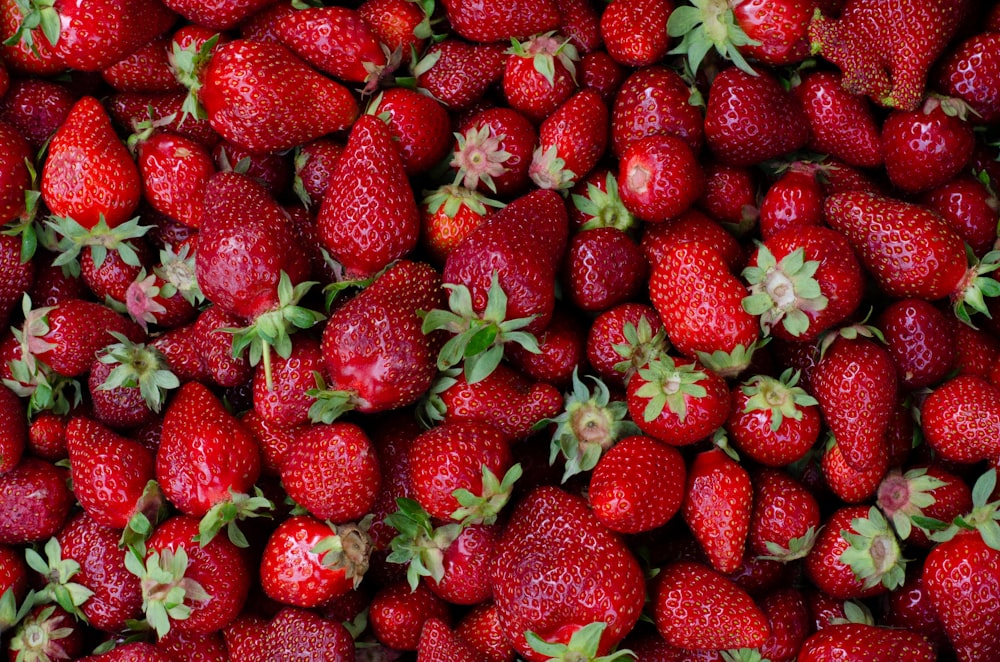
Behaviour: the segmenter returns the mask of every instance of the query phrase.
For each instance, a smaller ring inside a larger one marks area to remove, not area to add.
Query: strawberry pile
[[[12,662],[63,660],[186,662],[415,659],[421,662],[606,661],[1000,661],[1000,639],[1000,262],[1000,5],[969,0],[610,0],[365,0],[338,6],[291,0],[0,0],[0,614],[0,643]]]

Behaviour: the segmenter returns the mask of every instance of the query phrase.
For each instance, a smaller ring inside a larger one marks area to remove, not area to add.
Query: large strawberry
[[[404,257],[416,246],[420,228],[420,215],[400,154],[384,121],[375,116],[365,115],[358,119],[351,130],[347,145],[337,161],[330,178],[317,221],[320,238],[332,257],[341,264],[348,279],[370,277],[394,260]]]
[[[605,654],[625,636],[638,619],[645,595],[644,582],[638,563],[619,538],[603,527],[580,498],[554,487],[539,487],[517,505],[498,544],[491,574],[500,626],[513,643],[516,650],[527,659],[536,661],[550,658],[531,650],[525,635],[529,632],[550,643],[568,643],[574,632],[601,620],[608,625],[601,635],[598,654]]]
[[[984,460],[996,461],[1000,456],[1000,439],[996,432],[1000,427],[1000,389],[978,376],[966,374],[956,376],[946,381],[933,391],[924,401],[921,408],[921,417],[926,443],[942,458],[952,462],[972,463]]]
[[[850,93],[867,95],[881,105],[909,110],[914,109],[922,99],[928,70],[945,48],[964,18],[969,2],[949,0],[850,0],[837,19],[820,14],[813,19],[809,27],[809,35],[813,51],[838,66],[843,73],[843,85]]]

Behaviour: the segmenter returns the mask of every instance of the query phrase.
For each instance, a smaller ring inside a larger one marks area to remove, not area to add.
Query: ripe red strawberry
[[[360,583],[368,567],[368,560],[372,542],[363,528],[353,524],[334,526],[306,515],[296,515],[285,520],[271,533],[261,555],[259,580],[266,595],[282,604],[308,608],[317,607],[345,594]]]
[[[428,619],[435,618],[447,623],[451,620],[448,605],[433,593],[421,582],[414,591],[404,579],[381,588],[372,598],[369,610],[369,622],[372,632],[378,641],[391,649],[415,651],[418,647],[422,626]]]
[[[193,517],[201,517],[218,504],[233,503],[236,494],[247,495],[260,475],[260,452],[248,430],[224,407],[222,402],[205,386],[198,382],[187,382],[176,393],[166,409],[156,463],[156,477],[165,495],[180,511]]]
[[[734,66],[719,72],[712,83],[707,104],[704,127],[706,143],[718,160],[729,165],[752,165],[768,159],[772,159],[805,146],[809,135],[808,121],[800,103],[792,94],[784,89],[774,75],[763,70],[753,76]]]
[[[17,466],[28,444],[28,427],[24,407],[17,395],[6,386],[1,386],[0,391],[0,474],[6,473]]]
[[[885,170],[892,184],[905,193],[912,194],[928,191],[946,183],[961,172],[970,161],[975,140],[972,125],[964,120],[968,107],[960,100],[931,96],[919,108],[911,111],[895,110],[889,113],[882,125],[881,136]]]
[[[61,529],[68,516],[74,501],[72,494],[66,485],[67,472],[44,460],[25,456],[18,465],[0,476],[0,508],[9,515],[0,521],[0,545],[11,545],[29,543],[47,539]]]
[[[903,586],[888,595],[882,621],[885,626],[904,629],[922,634],[941,651],[946,644],[947,639],[943,626],[934,610],[922,573],[922,568],[917,568],[916,571],[908,573],[907,579]]]
[[[557,0],[557,6],[561,16],[560,32],[568,37],[580,53],[588,53],[599,49],[602,45],[602,38],[600,32],[600,12],[597,7],[585,0]]]
[[[353,126],[347,144],[336,165],[317,220],[320,238],[332,257],[342,265],[349,278],[370,277],[394,260],[405,256],[416,246],[420,225],[420,215],[401,158],[385,122],[375,116],[361,116]]]
[[[990,625],[997,617],[1000,589],[1000,575],[998,562],[1000,542],[996,539],[995,520],[998,503],[991,500],[996,486],[996,470],[991,469],[977,480],[973,488],[973,509],[966,515],[956,520],[956,524],[934,536],[939,542],[928,555],[923,564],[923,579],[932,604],[959,659],[964,660],[990,659],[1000,654],[1000,636]]]
[[[939,382],[955,366],[956,350],[950,327],[944,314],[931,304],[921,299],[906,298],[887,305],[875,322],[885,339],[886,345],[895,365],[900,386],[907,390],[919,389]]]
[[[429,16],[425,6],[406,0],[364,0],[358,8],[361,17],[373,31],[380,43],[384,44],[390,53],[399,53],[403,63],[410,63],[412,53],[423,53],[427,41],[433,35]]]
[[[932,392],[921,405],[921,422],[927,444],[943,459],[963,463],[972,463],[987,459],[992,460],[1000,456],[1000,440],[993,432],[1000,423],[1000,389],[981,378],[973,375],[959,375],[946,381]]]
[[[608,140],[609,113],[606,105],[597,93],[591,90],[581,90],[571,97],[543,121],[539,128],[539,145],[535,150],[529,172],[534,182],[541,188],[566,189],[585,177],[595,166],[605,152]]]
[[[650,263],[654,265],[661,261],[664,255],[669,252],[674,244],[690,241],[694,241],[709,245],[720,253],[725,263],[734,273],[740,270],[745,264],[748,256],[738,240],[719,222],[703,213],[696,208],[692,208],[677,217],[665,223],[647,224],[643,229],[640,245]]]
[[[294,160],[294,174],[293,189],[299,199],[306,208],[311,210],[321,203],[329,184],[329,178],[335,166],[336,160],[343,151],[344,144],[333,139],[324,137],[306,143],[296,148]]]
[[[759,648],[761,656],[774,662],[790,662],[794,660],[803,642],[811,632],[811,625],[804,592],[798,588],[788,587],[778,587],[769,591],[757,600],[768,621],[771,631],[766,643]]]
[[[133,517],[145,518],[145,522],[135,522],[136,531],[154,521],[157,509],[161,506],[163,497],[158,487],[148,484],[154,480],[155,464],[154,455],[136,441],[119,435],[95,421],[82,417],[73,417],[66,426],[66,442],[69,456],[74,495],[88,514],[101,525],[120,530],[133,525]]]
[[[331,660],[351,660],[355,654],[354,641],[348,629],[342,624],[334,620],[324,618],[314,612],[302,609],[284,608],[277,613],[266,626],[263,633],[263,641],[264,651],[257,651],[266,655],[265,659],[277,661],[292,660],[304,651]]]
[[[960,175],[921,196],[920,202],[938,213],[959,236],[971,247],[974,254],[981,259],[992,249],[997,237],[995,219],[1000,206],[1000,201],[993,190],[989,179],[980,174],[977,178],[970,175]]]
[[[644,433],[673,446],[689,445],[709,436],[724,423],[729,413],[730,399],[724,379],[713,371],[703,370],[699,362],[683,358],[676,358],[663,354],[651,359],[630,378],[627,384],[627,403],[631,417]]]
[[[502,196],[516,196],[525,193],[530,184],[529,171],[533,151],[538,142],[538,133],[528,118],[518,111],[505,107],[490,107],[477,112],[460,124],[456,136],[458,141],[450,166],[457,170],[456,181],[483,194],[496,194]]]
[[[485,43],[505,41],[555,29],[559,26],[561,17],[555,0],[517,0],[501,5],[486,4],[462,0],[446,0],[443,4],[448,21],[455,32],[469,41]]]
[[[57,562],[75,562],[79,569],[69,578],[71,582],[87,589],[91,593],[78,609],[93,627],[106,632],[120,632],[128,620],[142,617],[142,591],[139,579],[127,570],[124,563],[124,555],[119,547],[120,531],[100,524],[85,512],[80,512],[71,518],[59,533],[57,538],[61,551],[61,557]]]
[[[947,523],[970,512],[973,507],[971,489],[961,477],[937,464],[932,464],[925,466],[917,466],[903,473],[900,469],[890,470],[879,485],[876,504],[892,522],[901,539],[912,545],[928,548],[934,544],[928,535],[934,532],[929,527],[933,520]]]
[[[318,519],[328,520],[336,524],[358,521],[369,512],[377,496],[382,478],[374,447],[363,429],[352,423],[335,422],[328,424],[315,424],[296,429],[294,443],[281,464],[282,484],[288,496]]]
[[[318,73],[279,43],[259,42],[239,39],[217,45],[201,58],[194,58],[194,71],[179,74],[201,103],[212,127],[227,140],[254,153],[267,153],[287,149],[350,126],[359,113],[357,103],[344,86]],[[257,92],[247,97],[243,91],[248,84]]]
[[[586,352],[588,361],[600,379],[609,385],[623,387],[634,372],[645,365],[651,358],[665,349],[665,337],[661,330],[661,323],[654,309],[646,304],[631,302],[618,305],[599,315],[592,323],[588,332]]]
[[[761,202],[758,222],[761,235],[765,240],[782,231],[791,227],[814,226],[823,224],[823,200],[826,194],[820,182],[822,167],[802,162],[795,162],[768,187]]]
[[[530,378],[555,385],[560,388],[567,388],[571,384],[574,371],[585,368],[586,318],[580,311],[561,303],[555,310],[551,321],[544,331],[537,336],[538,352],[523,345],[515,344],[508,346],[506,355],[512,365],[522,371]]]
[[[577,87],[576,78],[576,62],[580,59],[577,50],[567,39],[553,32],[536,35],[523,42],[515,40],[506,61],[503,76],[503,91],[508,105],[537,123],[549,116],[574,93]]]
[[[252,571],[249,555],[224,536],[216,536],[210,542],[199,544],[193,541],[199,532],[199,520],[188,516],[176,515],[161,523],[148,540],[145,552],[131,549],[124,554],[126,567],[143,581],[142,608],[150,625],[159,638],[174,628],[190,634],[207,634],[221,629],[233,621],[243,608],[249,593]]]
[[[879,485],[889,467],[889,453],[888,444],[879,444],[870,458],[866,469],[858,470],[848,463],[838,443],[831,435],[831,440],[827,442],[821,458],[820,466],[824,483],[835,496],[849,504],[858,504],[866,501],[876,494]]]
[[[425,621],[421,630],[417,651],[417,659],[421,662],[481,662],[482,657],[444,622],[436,618],[430,618]]]
[[[678,450],[645,436],[630,436],[620,440],[600,458],[591,475],[588,491],[588,500],[595,515],[608,529],[625,533],[635,533],[652,530],[664,524],[681,509],[686,476],[683,460]]]
[[[863,271],[845,235],[825,227],[791,227],[768,238],[751,257],[742,274],[750,285],[750,294],[742,303],[746,310],[759,316],[763,331],[780,338],[805,342],[816,340],[821,333],[854,313],[859,306],[864,289]],[[765,205],[761,205],[762,223]]]
[[[427,193],[421,203],[422,221],[419,243],[428,254],[432,263],[438,266],[443,265],[448,255],[501,203],[490,200],[479,193],[456,184],[442,186]]]
[[[753,228],[758,218],[760,197],[758,178],[755,171],[746,166],[734,166],[714,161],[705,164],[703,168],[706,180],[705,191],[697,203],[699,208],[705,212],[712,218],[729,227],[737,234],[744,233]]]
[[[166,0],[164,4],[192,23],[217,31],[229,30],[271,3],[267,0],[225,0],[208,4],[201,3],[194,0]]]
[[[967,268],[962,240],[939,216],[925,207],[866,192],[846,192],[830,195],[824,204],[827,223],[847,236],[862,263],[873,276],[886,294],[896,297],[914,296],[930,301],[949,296],[960,318],[968,319],[967,305],[977,310],[983,308],[982,297],[995,291],[994,280],[979,275],[995,268],[990,261]],[[911,256],[906,261],[889,256],[902,255]]]
[[[976,115],[969,120],[975,123],[994,123],[1000,116],[1000,99],[996,94],[998,77],[1000,73],[1000,59],[997,54],[1000,41],[995,28],[969,37],[943,58],[937,68],[936,80],[938,89],[943,93],[961,99],[969,105]]]
[[[671,69],[661,66],[649,66],[632,73],[623,83],[615,96],[611,121],[611,149],[614,154],[620,156],[631,142],[658,132],[676,136],[686,141],[693,151],[698,152],[703,142],[703,118],[697,107],[689,103],[691,91],[681,76]]]
[[[598,92],[606,103],[611,104],[626,75],[626,71],[624,67],[613,59],[605,50],[597,50],[584,53],[578,66],[580,86],[585,89],[592,89]]]
[[[209,148],[222,140],[207,120],[184,114],[183,109],[187,95],[183,92],[163,93],[147,93],[125,92],[111,95],[104,100],[109,114],[122,131],[129,133],[137,131],[140,125],[150,120],[150,108],[153,108],[152,119],[160,130],[170,131],[192,139]]]
[[[297,335],[292,339],[292,350],[287,359],[278,357],[273,361],[271,371],[272,387],[268,388],[267,380],[263,366],[258,366],[253,379],[253,410],[265,421],[287,429],[309,422],[309,410],[316,400],[307,393],[316,386],[314,373],[325,374],[325,368],[319,340],[311,336]]]
[[[467,109],[482,98],[490,86],[501,80],[507,55],[503,44],[494,43],[472,44],[452,38],[431,46],[420,60],[410,65],[417,86],[439,101],[449,110],[458,111]]]
[[[882,594],[903,584],[905,563],[897,536],[876,507],[858,506],[841,506],[827,517],[813,547],[805,559],[805,571],[807,576],[820,590],[833,597],[841,599],[863,598]]]
[[[850,93],[867,95],[880,105],[907,110],[915,109],[923,97],[928,70],[945,48],[966,14],[968,3],[962,1],[938,0],[927,2],[908,0],[894,0],[888,3],[877,0],[849,0],[837,19],[822,15],[814,17],[808,29],[813,51],[839,67],[843,74],[842,86]]]
[[[568,283],[568,295],[571,302],[584,311],[600,312],[636,298],[646,283],[649,268],[647,260],[638,244],[624,232],[613,227],[600,227],[581,231],[574,235],[567,250],[565,272]],[[608,265],[615,265],[614,273],[608,269]]]
[[[25,25],[26,18],[23,6],[14,0],[4,0],[0,5],[2,24],[0,28],[2,39],[0,47],[6,66],[15,71],[42,76],[64,72],[67,67],[55,52],[55,48],[44,33],[40,21],[33,26],[30,21]],[[51,18],[48,30],[53,34]]]
[[[368,91],[376,90],[382,76],[391,72],[392,65],[388,64],[388,49],[381,44],[358,10],[345,7],[308,7],[281,17],[275,25],[275,32],[282,43],[314,67],[342,81],[352,83],[365,83]]]
[[[882,164],[880,127],[869,100],[846,91],[841,83],[843,77],[838,72],[819,70],[803,75],[800,83],[791,89],[802,106],[809,123],[810,133],[808,147],[814,151],[831,155],[857,167],[876,167]]]
[[[653,616],[659,633],[670,645],[686,649],[705,648],[717,650],[739,648],[755,648],[765,643],[769,634],[768,622],[764,614],[749,594],[723,575],[700,563],[688,561],[675,561],[662,568],[655,579],[653,603]]]
[[[78,662],[133,662],[140,659],[144,662],[171,662],[174,658],[151,643],[139,641],[117,646],[109,651],[80,658]]]
[[[109,227],[113,228],[128,220],[138,206],[141,190],[138,170],[126,148],[115,133],[108,115],[97,99],[87,96],[77,101],[49,145],[41,181],[42,200],[55,216],[71,218],[86,229],[94,228],[102,216]]]
[[[600,28],[602,37],[609,55],[617,62],[625,66],[642,67],[653,64],[665,58],[671,41],[667,33],[668,20],[675,7],[675,3],[670,0],[615,0],[601,13]]]
[[[675,218],[692,207],[705,190],[704,174],[694,152],[684,140],[673,135],[663,134],[653,134],[631,142],[621,155],[617,177],[620,197],[626,208],[641,220],[656,223]]]
[[[637,562],[618,537],[604,528],[581,499],[554,487],[539,487],[527,495],[515,508],[499,542],[491,573],[495,602],[501,627],[520,654],[530,661],[549,659],[529,648],[525,633],[530,631],[549,643],[568,643],[573,634],[588,625],[600,621],[608,624],[601,634],[597,655],[605,654],[629,632],[639,617],[644,595],[643,579]],[[540,595],[538,586],[546,586]]]
[[[696,455],[689,469],[681,513],[684,520],[715,570],[726,575],[735,572],[742,564],[751,517],[753,490],[750,477],[746,470],[719,448],[714,448]]]
[[[718,251],[700,242],[683,242],[668,247],[652,270],[649,284],[651,301],[662,319],[667,336],[678,351],[691,358],[696,357],[709,368],[726,375],[736,375],[748,366],[752,350],[760,335],[758,319],[744,309],[742,303],[748,291],[731,272]]]
[[[817,401],[798,384],[800,374],[788,368],[778,379],[765,375],[755,375],[732,389],[732,404],[726,424],[733,446],[741,453],[766,466],[780,467],[802,459],[818,439],[821,427],[821,417]]]
[[[748,553],[753,555],[786,563],[805,556],[810,552],[822,522],[819,503],[810,491],[799,481],[784,471],[776,469],[765,468],[753,473],[753,505],[748,532]]]
[[[103,424],[116,429],[133,429],[152,422],[158,415],[169,391],[181,385],[178,379],[167,367],[165,358],[155,349],[144,344],[136,344],[125,340],[107,346],[92,364],[87,383],[90,396],[93,417]]]
[[[155,209],[186,225],[197,228],[201,224],[205,211],[204,201],[206,184],[215,170],[210,153],[204,146],[193,139],[167,131],[163,131],[144,137],[137,133],[137,159],[143,187],[144,199]]]
[[[820,662],[836,656],[840,659],[860,662],[904,659],[916,662],[930,662],[937,659],[935,647],[925,636],[919,633],[861,623],[848,623],[832,624],[815,633],[805,640],[797,658],[801,662]]]
[[[173,40],[170,34],[164,34],[159,37],[138,48],[128,55],[101,70],[101,77],[117,92],[166,92],[183,91],[183,87],[176,78],[169,63],[169,55]]]
[[[0,220],[4,223],[17,219],[27,212],[25,193],[31,186],[32,178],[28,165],[33,162],[32,148],[20,132],[7,122],[0,121],[0,174]]]
[[[399,87],[385,90],[371,102],[366,112],[380,117],[386,121],[392,139],[400,153],[406,174],[411,177],[426,173],[442,161],[454,145],[454,139],[451,130],[451,120],[444,106],[433,98],[411,89]]]
[[[491,600],[474,607],[464,615],[455,627],[456,634],[460,637],[479,653],[488,662],[513,662],[516,656],[512,646],[501,630],[495,605]]]
[[[422,323],[417,313],[439,307],[443,301],[439,274],[426,263],[399,260],[370,285],[334,311],[324,327],[321,348],[330,382],[328,390],[318,389],[313,419],[330,422],[346,410],[353,409],[366,413],[390,410],[416,402],[430,387],[436,374],[435,361],[438,345],[435,336],[427,336],[421,331]]]

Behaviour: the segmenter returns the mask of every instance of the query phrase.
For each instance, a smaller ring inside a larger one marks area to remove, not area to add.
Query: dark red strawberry
[[[484,4],[465,0],[445,0],[444,5],[446,17],[455,32],[469,41],[487,43],[491,42],[508,41],[512,38],[520,38],[554,29],[559,26],[561,17],[555,0],[517,0],[501,5]]]
[[[0,505],[7,516],[0,521],[0,544],[7,545],[22,544],[45,540],[60,530],[68,516],[74,500],[72,494],[66,486],[67,472],[46,461],[31,457],[24,457],[18,465],[0,476]]]
[[[436,618],[430,618],[424,622],[421,632],[417,650],[417,658],[423,662],[481,662],[482,657],[444,622]]]
[[[961,99],[969,105],[976,114],[969,120],[974,123],[993,123],[1000,117],[1000,99],[997,95],[997,82],[1000,75],[1000,57],[997,52],[1000,45],[1000,35],[993,29],[970,37],[961,43],[954,51],[943,58],[938,65],[936,79],[938,87],[941,92]]]
[[[278,612],[267,625],[263,633],[263,642],[268,660],[290,660],[305,650],[329,660],[350,660],[355,653],[354,642],[348,629],[342,623],[322,617],[314,612],[302,609],[286,608]]]
[[[753,473],[753,504],[748,533],[748,552],[759,557],[776,560],[786,563],[804,557],[810,552],[822,522],[820,507],[816,497],[800,482],[784,471],[766,468]]]
[[[23,405],[17,395],[6,386],[1,386],[0,391],[0,474],[5,473],[18,465],[25,450],[28,445],[28,426]]]
[[[574,46],[565,38],[553,32],[547,32],[523,41],[513,40],[505,65],[503,77],[503,89],[508,105],[537,123],[549,116],[572,95],[577,87],[576,78],[576,63],[580,57]]]
[[[691,91],[682,77],[671,69],[661,66],[649,66],[632,73],[622,84],[615,97],[612,111],[611,130],[611,147],[614,154],[620,156],[628,145],[635,140],[656,133],[666,133],[683,139],[697,154],[703,142],[703,118],[697,107],[689,102]]]
[[[538,142],[538,135],[534,125],[521,113],[508,107],[490,107],[475,113],[459,125],[457,133],[457,145],[450,165],[457,170],[456,183],[461,182],[465,187],[489,195],[511,196],[524,194],[530,183],[529,170],[533,151]]]
[[[823,200],[826,194],[820,180],[823,171],[821,166],[796,161],[768,187],[760,204],[760,215],[758,222],[761,235],[765,240],[782,231],[791,227],[814,226],[823,225]]]
[[[607,104],[611,104],[626,75],[626,69],[603,50],[596,50],[584,54],[578,66],[579,81],[582,88],[595,90]]]
[[[736,237],[719,222],[703,213],[696,208],[692,208],[666,223],[646,224],[643,229],[640,245],[651,265],[657,264],[671,251],[674,244],[693,241],[709,245],[720,253],[726,265],[735,273],[744,267],[748,256]]]
[[[905,659],[917,662],[930,662],[937,659],[936,650],[930,641],[921,634],[904,630],[893,629],[862,623],[836,623],[822,629],[805,640],[797,658],[801,662],[819,662],[830,659],[835,655],[846,661],[863,661]]]
[[[471,44],[452,38],[431,46],[420,60],[412,64],[411,68],[418,87],[428,93],[450,110],[455,111],[465,110],[481,99],[491,85],[501,80],[506,59],[505,45],[497,43]]]
[[[188,137],[165,131],[144,137],[137,133],[137,161],[142,181],[145,200],[155,209],[186,225],[196,228],[200,226],[205,212],[205,190],[208,180],[215,170],[210,153],[203,145]]]
[[[955,364],[956,350],[950,327],[943,313],[931,304],[921,299],[907,298],[887,305],[876,321],[876,325],[881,331],[897,371],[900,386],[909,390],[923,388],[939,382]]]
[[[451,132],[451,120],[444,106],[432,97],[407,88],[399,87],[385,90],[373,100],[366,112],[381,117],[388,125],[390,134],[400,153],[406,174],[411,177],[425,173],[440,164],[454,144],[454,138]]]
[[[207,4],[202,3],[195,0],[166,0],[165,5],[192,23],[217,31],[228,30],[235,27],[242,21],[250,17],[272,2],[272,0],[224,0]]]
[[[622,387],[636,370],[643,367],[650,359],[665,349],[665,337],[661,330],[661,323],[654,309],[646,304],[632,302],[622,304],[600,314],[592,323],[589,329],[586,348],[588,361],[599,377],[608,384]]]
[[[872,111],[870,101],[864,97],[853,94],[843,88],[841,74],[833,71],[819,70],[804,74],[800,83],[791,89],[802,105],[809,123],[810,133],[808,145],[812,150],[834,156],[856,167],[876,167],[882,164],[882,158],[879,122]]]
[[[930,394],[921,406],[921,423],[927,444],[943,459],[963,463],[972,463],[987,459],[992,460],[1000,456],[1000,440],[990,432],[1000,423],[1000,389],[980,377],[973,375],[958,375],[944,382]]]
[[[571,239],[567,252],[565,269],[569,299],[583,311],[600,312],[636,298],[646,283],[649,268],[647,260],[638,244],[624,232],[612,227],[585,229]],[[615,265],[614,272],[608,269],[608,265]]]
[[[432,618],[439,619],[447,623],[451,620],[448,605],[434,594],[421,582],[414,591],[405,579],[381,588],[372,598],[369,610],[369,622],[372,632],[380,643],[392,649],[406,651],[415,651],[418,647],[420,635],[424,622]]]
[[[667,32],[668,20],[676,5],[672,0],[614,0],[601,15],[600,27],[605,46],[610,56],[617,62],[623,65],[637,67],[652,65],[665,57],[672,42]]]
[[[971,247],[974,254],[981,259],[993,248],[997,238],[996,226],[996,218],[1000,208],[1000,202],[988,177],[981,174],[976,177],[969,175],[959,175],[948,182],[928,192],[920,198],[920,202],[938,213],[959,236]]]

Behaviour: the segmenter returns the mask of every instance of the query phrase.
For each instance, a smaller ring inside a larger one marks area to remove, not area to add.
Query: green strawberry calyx
[[[800,377],[800,372],[788,368],[776,379],[766,375],[755,375],[741,386],[741,390],[748,398],[744,413],[756,411],[769,411],[771,419],[770,428],[772,432],[777,431],[785,419],[801,420],[802,416],[801,407],[818,406],[818,401],[797,385]]]
[[[56,235],[54,250],[59,253],[52,264],[61,267],[66,275],[77,276],[81,273],[78,257],[83,249],[88,248],[95,268],[101,267],[109,252],[116,253],[125,264],[136,267],[142,266],[132,242],[146,234],[153,226],[139,224],[140,218],[136,217],[113,227],[109,226],[102,213],[97,223],[91,228],[86,228],[70,217],[53,216],[45,221],[46,228]]]
[[[156,633],[158,638],[162,638],[170,629],[172,621],[189,619],[192,612],[191,603],[205,603],[212,598],[198,582],[185,576],[189,563],[185,548],[179,545],[176,551],[166,548],[159,552],[154,551],[147,556],[142,548],[129,548],[125,555],[125,567],[140,579],[143,600],[142,607],[149,625]]]
[[[779,321],[785,330],[794,337],[800,336],[808,330],[810,322],[807,312],[819,312],[828,306],[828,298],[822,294],[820,285],[814,276],[821,263],[817,260],[805,260],[804,249],[799,247],[778,261],[764,243],[758,243],[756,265],[745,268],[742,274],[749,284],[750,293],[741,303],[746,312],[759,317],[762,330],[767,334]]]
[[[682,41],[668,53],[686,55],[691,71],[697,73],[705,55],[713,48],[721,56],[748,74],[756,75],[740,51],[740,46],[757,46],[761,43],[750,38],[739,25],[730,3],[726,0],[691,0],[691,5],[680,5],[671,12],[667,25],[668,35],[675,38],[680,37]]]
[[[56,605],[50,605],[37,612],[29,615],[20,625],[9,642],[9,650],[16,653],[16,660],[21,661],[58,659],[66,654],[61,641],[72,635],[76,629],[65,625],[67,618],[65,612],[58,612]]]
[[[923,516],[923,510],[936,502],[933,491],[948,484],[944,481],[927,473],[927,468],[915,468],[904,473],[897,468],[889,471],[883,479],[877,490],[876,504],[891,522],[900,538],[904,540],[910,537],[914,523],[919,526],[928,519]]]
[[[994,250],[987,253],[981,260],[976,258],[970,247],[966,244],[966,251],[970,266],[951,296],[951,301],[955,315],[963,322],[975,328],[970,316],[974,312],[981,313],[989,317],[990,313],[985,298],[1000,296],[1000,283],[993,277],[988,275],[1000,268],[1000,250]]]
[[[685,363],[678,366],[672,357],[665,354],[648,362],[646,366],[638,371],[638,376],[646,382],[636,390],[636,396],[648,400],[643,412],[643,419],[648,422],[656,420],[667,408],[683,422],[686,418],[688,400],[706,397],[708,390],[700,383],[707,378],[707,374],[698,368],[696,363]]]
[[[611,662],[618,660],[634,659],[634,653],[626,649],[613,652],[603,656],[598,656],[601,638],[608,625],[604,622],[594,622],[574,630],[567,643],[547,641],[531,630],[525,633],[526,641],[533,651],[547,658],[549,662]]]
[[[853,518],[850,529],[841,530],[840,535],[849,545],[839,557],[840,562],[850,567],[865,589],[871,588],[880,584],[891,590],[900,587],[905,579],[905,562],[899,540],[886,519],[876,506],[872,506],[866,517]]]
[[[68,613],[86,622],[86,618],[80,608],[93,594],[92,590],[72,580],[81,570],[80,564],[75,559],[63,559],[60,542],[54,536],[46,542],[43,549],[45,557],[30,547],[25,550],[25,559],[29,567],[40,574],[48,583],[34,597],[34,604],[50,602],[57,604]]]
[[[435,527],[428,514],[416,500],[401,497],[396,499],[397,509],[384,520],[400,533],[390,541],[391,552],[386,559],[391,563],[407,564],[407,580],[412,590],[416,590],[421,577],[429,577],[439,584],[444,576],[444,553],[462,532],[463,524],[451,523]]]
[[[973,509],[969,514],[956,517],[950,525],[943,529],[930,533],[929,538],[936,542],[946,542],[962,531],[978,531],[983,541],[991,548],[1000,551],[1000,500],[991,500],[996,490],[997,484],[997,472],[996,468],[991,468],[978,478],[972,490]]]
[[[513,491],[514,483],[523,475],[521,464],[514,464],[500,480],[484,463],[482,467],[482,489],[479,496],[464,488],[455,490],[452,494],[461,506],[451,513],[451,518],[466,526],[477,524],[491,525],[495,523],[501,510],[509,501]]]
[[[118,342],[106,346],[98,358],[99,362],[113,367],[105,380],[97,389],[101,390],[126,389],[138,388],[147,406],[154,412],[159,413],[164,403],[168,392],[181,386],[178,378],[169,370],[165,357],[154,347],[141,343],[136,343],[116,332],[109,332]]]
[[[274,503],[265,497],[260,489],[255,486],[253,495],[235,492],[229,488],[230,498],[213,505],[199,523],[199,532],[195,539],[202,547],[210,543],[215,536],[225,528],[229,539],[235,546],[243,548],[249,547],[249,543],[238,526],[238,522],[247,519],[257,517],[270,517],[270,513],[274,508]]]
[[[651,359],[665,353],[669,348],[669,343],[662,327],[654,335],[650,322],[644,314],[639,319],[637,323],[627,322],[622,326],[622,336],[626,342],[614,344],[611,348],[623,359],[614,365],[615,370],[624,374],[626,380],[639,369],[646,365]]]
[[[610,170],[605,177],[605,190],[592,183],[588,183],[586,195],[572,194],[570,198],[577,210],[583,214],[591,218],[579,228],[583,230],[604,227],[612,227],[628,233],[637,226],[637,221],[634,216],[625,206],[620,197],[616,176]]]
[[[475,190],[482,181],[493,193],[497,191],[494,178],[502,175],[509,169],[504,165],[513,155],[502,148],[502,144],[507,134],[494,134],[492,128],[487,122],[481,126],[469,128],[465,133],[454,133],[457,143],[450,166],[458,171],[453,184],[460,184],[466,189]]]

